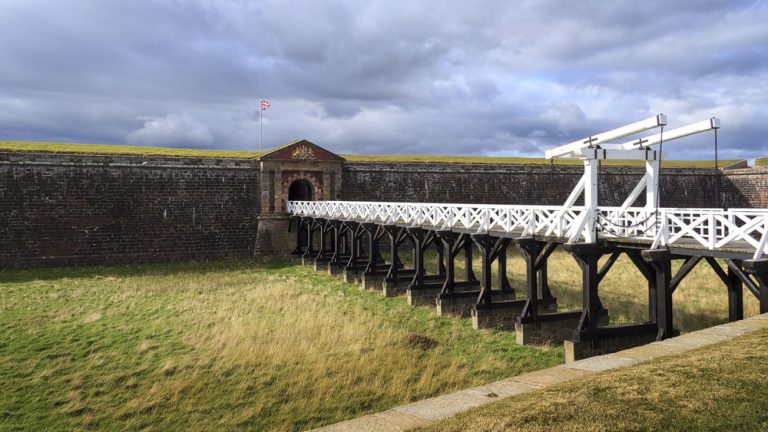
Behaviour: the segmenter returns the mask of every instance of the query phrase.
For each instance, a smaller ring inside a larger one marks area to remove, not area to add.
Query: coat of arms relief
[[[291,153],[291,159],[307,160],[311,159],[315,159],[314,150],[310,147],[302,145],[295,148]]]

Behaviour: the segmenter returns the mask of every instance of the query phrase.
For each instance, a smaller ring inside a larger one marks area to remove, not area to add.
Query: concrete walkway
[[[655,358],[673,355],[725,341],[766,328],[768,328],[768,313],[713,327],[631,349],[578,361],[518,376],[476,387],[396,407],[383,412],[365,416],[313,430],[319,432],[384,431],[404,431],[442,420],[472,408],[495,402],[501,399],[511,397],[600,372],[635,365]]]

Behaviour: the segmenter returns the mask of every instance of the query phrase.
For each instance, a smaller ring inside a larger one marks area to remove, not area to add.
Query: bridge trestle
[[[699,249],[650,249],[643,243],[605,241],[569,244],[553,239],[448,230],[437,227],[415,227],[310,217],[294,217],[298,233],[294,256],[305,264],[333,274],[344,273],[345,281],[363,284],[363,288],[380,290],[387,296],[405,293],[410,304],[416,306],[435,306],[439,315],[471,317],[475,328],[515,328],[518,344],[565,343],[567,361],[616,351],[668,338],[677,334],[673,324],[673,294],[680,284],[700,262],[705,261],[727,288],[729,322],[742,319],[744,314],[743,295],[744,287],[759,299],[761,313],[768,312],[768,259],[752,260],[733,255],[712,256]],[[608,326],[608,312],[600,299],[599,286],[622,254],[627,256],[648,283],[648,314],[646,321]],[[557,247],[563,247],[578,263],[582,276],[582,305],[580,310],[558,311],[557,299],[552,295],[547,278],[547,261]],[[507,275],[508,251],[514,247],[525,261],[525,298],[520,300]],[[424,254],[433,247],[435,251],[436,267],[428,273]],[[456,260],[464,257],[464,271],[461,280],[457,280]],[[408,267],[401,261],[400,249],[410,249],[411,259]],[[480,254],[479,279],[475,275],[474,249]],[[494,284],[493,264],[498,268]],[[681,265],[672,265],[673,261],[682,261]]]

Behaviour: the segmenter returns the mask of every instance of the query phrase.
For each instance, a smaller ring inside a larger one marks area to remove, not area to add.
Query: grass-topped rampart
[[[215,150],[116,145],[12,141],[0,141],[0,152],[35,152],[69,154],[98,155],[155,156],[199,158],[228,158],[249,159],[258,157],[262,152],[255,151]],[[543,158],[465,156],[419,155],[371,155],[341,154],[348,162],[375,163],[442,163],[465,164],[517,165],[550,165],[550,161]],[[669,168],[714,168],[714,161],[704,160],[694,161],[668,160],[663,162],[663,166]],[[644,164],[639,161],[603,161],[602,164],[608,166],[640,166]],[[554,161],[554,165],[580,165],[581,161],[560,159]],[[723,160],[719,162],[720,168],[739,161],[733,160]]]

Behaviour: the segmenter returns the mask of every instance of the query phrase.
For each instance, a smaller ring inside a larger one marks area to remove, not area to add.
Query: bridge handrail
[[[652,249],[677,244],[693,243],[711,250],[726,248],[735,241],[754,249],[754,258],[758,259],[768,252],[768,209],[663,208],[631,207],[600,207],[593,216],[583,207],[524,205],[431,203],[343,201],[288,201],[287,211],[295,215],[352,221],[427,227],[446,230],[461,229],[477,233],[500,232],[518,232],[522,236],[532,235],[563,237],[570,243],[586,238],[584,231],[590,217],[596,220],[596,228],[602,238],[627,238],[652,242]]]

